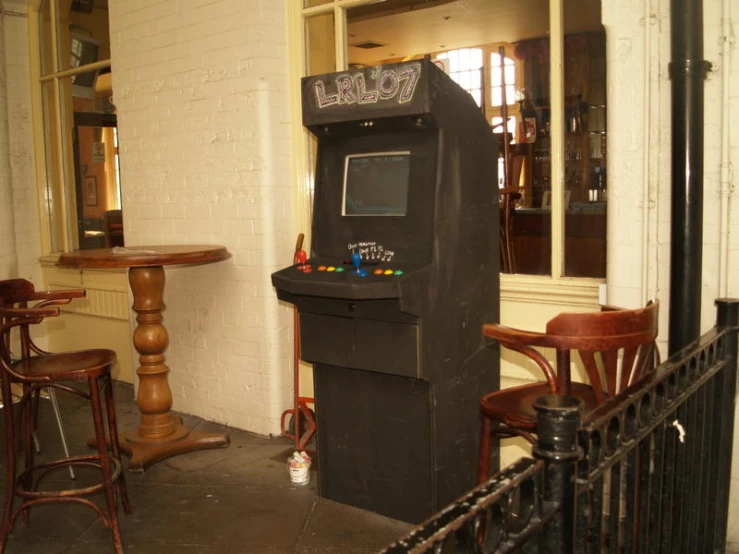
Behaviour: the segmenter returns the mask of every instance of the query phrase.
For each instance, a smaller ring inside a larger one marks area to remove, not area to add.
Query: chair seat
[[[544,382],[531,383],[492,392],[483,396],[480,402],[481,409],[485,416],[496,421],[502,422],[506,425],[531,432],[536,431],[536,413],[534,409],[534,401],[539,397],[551,394],[548,384]],[[571,382],[571,395],[581,399],[584,403],[584,409],[588,411],[594,409],[598,404],[592,386],[583,383]]]
[[[13,370],[22,377],[31,381],[36,380],[44,381],[53,380],[83,380],[95,375],[102,375],[116,360],[116,355],[114,351],[106,349],[91,349],[86,350],[31,357],[17,362],[12,365]]]

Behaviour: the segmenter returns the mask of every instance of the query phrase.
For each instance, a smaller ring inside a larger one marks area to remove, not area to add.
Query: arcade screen
[[[405,216],[407,212],[410,159],[410,151],[399,151],[395,152],[382,152],[347,155],[345,159],[342,215],[349,216]]]

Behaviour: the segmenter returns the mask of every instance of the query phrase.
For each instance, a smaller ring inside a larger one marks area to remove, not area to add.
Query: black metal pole
[[[671,59],[669,70],[672,87],[672,169],[670,303],[669,334],[669,355],[674,353],[700,336],[702,252],[704,87],[703,82],[711,65],[703,59],[703,0],[670,0],[671,35]]]
[[[544,530],[542,538],[541,552],[554,553],[575,552],[576,493],[576,466],[580,453],[577,442],[577,433],[579,429],[582,401],[577,398],[563,395],[548,395],[537,399],[534,404],[537,415],[537,432],[538,440],[533,449],[533,457],[546,461],[546,478],[544,490],[544,500],[558,507],[556,514]]]
[[[725,551],[728,519],[730,482],[734,432],[734,415],[737,380],[739,342],[737,335],[739,331],[739,299],[724,298],[715,300],[717,308],[716,328],[720,330],[727,328],[733,330],[725,337],[719,357],[729,359],[729,363],[721,372],[719,383],[723,389],[719,397],[712,400],[722,404],[720,411],[720,421],[716,427],[717,435],[710,438],[719,442],[717,459],[718,463],[713,476],[717,483],[717,494],[712,500],[712,506],[715,511],[712,518],[714,526],[713,533],[710,534],[713,544],[710,550],[714,552],[721,552]]]

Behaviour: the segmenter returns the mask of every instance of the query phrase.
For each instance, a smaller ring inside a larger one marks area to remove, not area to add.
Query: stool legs
[[[60,435],[63,451],[66,457],[69,458],[70,454],[63,425],[62,417],[55,391],[53,388],[49,388],[48,391],[49,399],[52,405],[56,420]],[[71,479],[75,479],[76,477],[73,467],[70,465],[68,469]],[[37,454],[39,451],[38,444],[36,439],[36,435],[34,433],[34,441],[36,444]]]
[[[119,445],[115,408],[113,395],[112,378],[108,375],[104,377],[105,404],[106,404],[110,443],[113,456],[118,460],[122,460]],[[119,495],[125,512],[129,516],[132,512],[127,492],[127,488],[123,472],[121,472],[120,478],[116,481]]]
[[[96,445],[100,458],[100,463],[107,507],[108,525],[112,533],[117,554],[123,554],[122,539],[119,526],[116,497],[119,482],[123,479],[123,472],[114,477],[110,455],[108,451],[108,444],[104,420],[104,414],[98,378],[92,376],[89,381],[90,396],[92,407]],[[115,430],[110,423],[110,407],[106,407],[111,433],[110,440],[111,448],[117,450],[117,434],[113,434]],[[107,382],[104,386],[106,390],[105,395],[107,399],[109,393]],[[108,381],[104,376],[103,380]]]
[[[10,526],[13,498],[15,468],[16,462],[16,452],[14,436],[14,422],[12,396],[10,388],[10,384],[7,379],[1,378],[2,394],[4,408],[3,413],[4,427],[6,442],[5,448],[6,452],[6,462],[5,495],[3,506],[2,520],[0,523],[0,552],[4,552],[8,535],[11,530]]]
[[[37,391],[32,391],[29,385],[24,384],[23,388],[24,392],[23,399],[19,405],[20,412],[21,430],[19,434],[22,438],[24,453],[24,463],[26,468],[34,466],[34,444],[32,439],[36,426],[35,417],[37,401]],[[30,490],[33,485],[33,474],[27,473],[23,479],[23,489]],[[22,519],[24,524],[28,524],[30,517],[30,510],[27,508],[22,511]]]
[[[484,483],[489,477],[491,449],[491,439],[493,423],[489,418],[483,416],[481,425],[479,453],[478,468],[478,484]]]
[[[35,504],[76,501],[94,508],[112,534],[116,553],[123,554],[123,545],[118,516],[117,503],[119,497],[126,513],[130,515],[131,509],[121,464],[111,379],[108,374],[88,376],[89,394],[83,394],[91,403],[97,456],[68,456],[60,460],[34,465],[33,432],[33,403],[21,401],[19,405],[19,418],[15,418],[10,388],[6,378],[1,380],[2,396],[6,407],[3,416],[6,444],[6,488],[0,530],[0,554],[4,552],[8,537],[13,530],[15,518],[20,514],[27,523],[30,508]],[[88,487],[76,490],[52,492],[50,497],[43,498],[34,491],[34,471],[42,476],[55,466],[79,463],[89,465],[90,460],[99,465],[101,474],[101,482],[93,491]],[[101,489],[105,496],[106,511],[82,496]],[[21,436],[24,443],[24,455],[27,470],[22,475],[18,473],[17,458]],[[24,499],[18,508],[12,509],[16,495]],[[31,399],[35,391],[30,391],[24,398]]]

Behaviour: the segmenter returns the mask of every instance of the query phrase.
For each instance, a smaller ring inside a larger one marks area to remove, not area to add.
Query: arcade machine
[[[491,130],[473,99],[428,59],[304,78],[302,82],[303,123],[317,137],[318,145],[310,258],[271,275],[279,298],[298,306],[302,359],[313,363],[320,496],[410,522],[419,522],[476,485],[480,395],[499,386],[498,348],[482,342],[482,323],[499,321],[499,280],[496,145]]]

